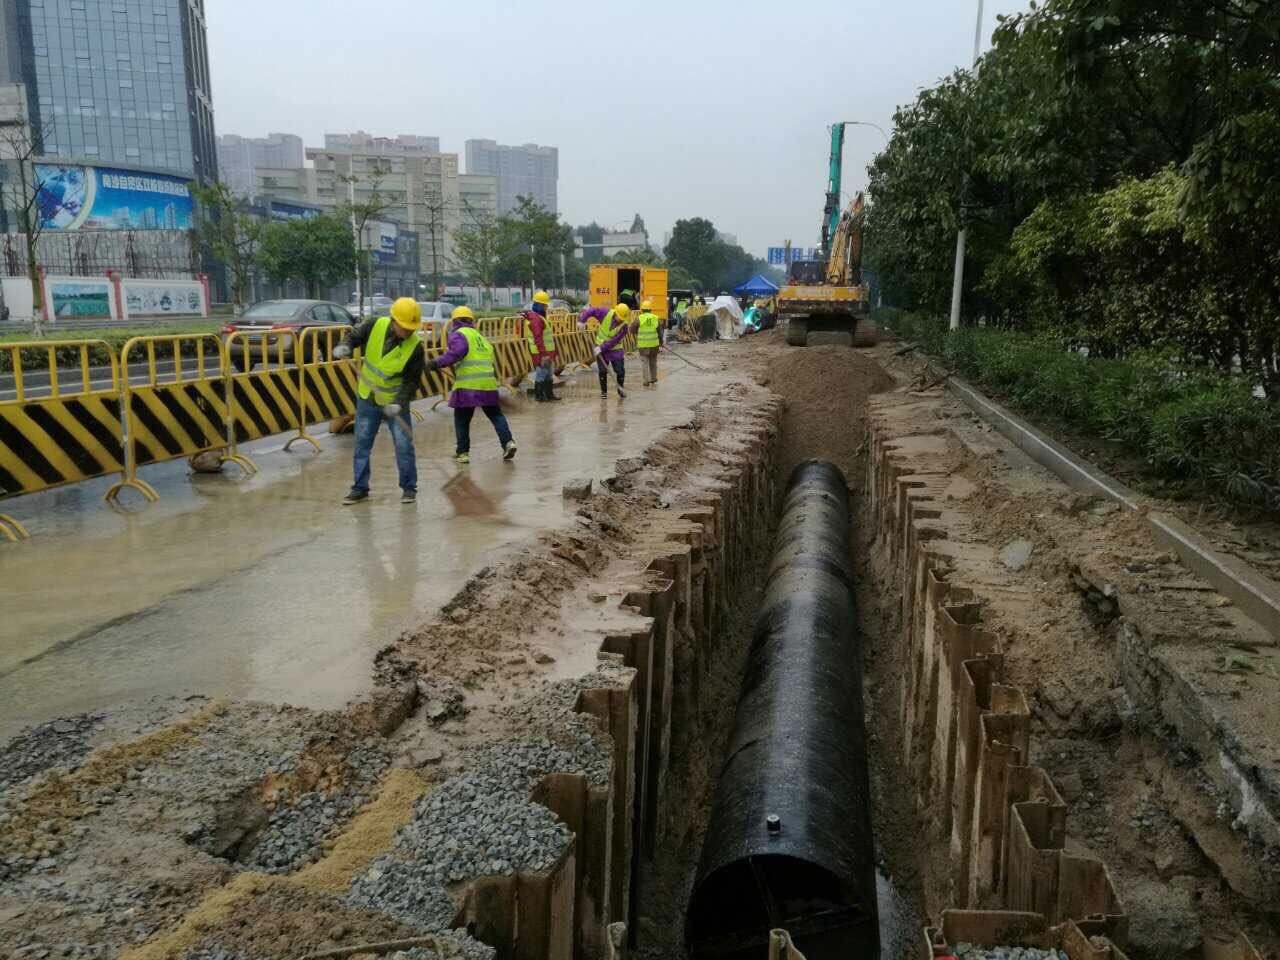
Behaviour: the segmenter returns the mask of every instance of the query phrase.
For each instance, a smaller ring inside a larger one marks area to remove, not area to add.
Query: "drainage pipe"
[[[686,940],[694,960],[766,956],[772,929],[784,928],[809,960],[879,956],[875,871],[862,697],[862,653],[856,629],[850,549],[850,517],[846,480],[834,465],[811,460],[796,467],[790,479],[743,682],[727,758],[719,780],[686,922]]]

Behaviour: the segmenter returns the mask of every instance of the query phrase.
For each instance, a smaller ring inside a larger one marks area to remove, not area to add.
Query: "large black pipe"
[[[695,960],[767,956],[769,929],[785,927],[808,960],[874,960],[879,954],[874,857],[863,711],[861,646],[856,627],[850,548],[850,517],[845,477],[830,463],[811,461],[799,465],[791,475],[743,682],[728,756],[719,780],[686,922],[686,942]]]

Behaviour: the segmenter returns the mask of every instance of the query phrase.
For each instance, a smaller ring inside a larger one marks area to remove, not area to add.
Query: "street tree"
[[[232,298],[236,314],[247,303],[260,242],[267,224],[263,218],[252,213],[246,200],[234,196],[225,183],[218,182],[211,185],[191,184],[191,189],[200,211],[198,232],[200,238],[215,258],[225,264],[230,275]]]
[[[504,260],[512,255],[513,237],[508,225],[488,210],[481,209],[464,201],[464,225],[455,235],[455,248],[460,265],[468,276],[486,291],[491,301],[499,270]]]
[[[319,298],[323,291],[350,278],[356,266],[357,254],[348,221],[337,215],[326,214],[307,219],[298,219],[268,224],[262,232],[258,252],[258,262],[268,277],[279,283],[295,280],[303,283],[310,297]]]
[[[358,308],[362,316],[367,284],[361,280],[372,276],[371,253],[366,247],[366,230],[370,223],[376,221],[393,206],[392,201],[382,193],[381,186],[390,170],[390,161],[373,158],[368,161],[368,169],[363,177],[354,173],[339,175],[338,179],[348,186],[348,201],[337,210],[339,215],[349,220],[350,228],[354,235],[355,255],[354,267],[357,290]]]
[[[42,136],[33,131],[24,118],[15,122],[0,124],[0,159],[4,160],[3,208],[17,213],[17,231],[24,236],[27,275],[32,289],[33,317],[38,318],[42,315],[43,295],[39,276],[38,245],[46,225],[64,210],[64,199],[51,183],[37,171],[33,160],[41,151]]]

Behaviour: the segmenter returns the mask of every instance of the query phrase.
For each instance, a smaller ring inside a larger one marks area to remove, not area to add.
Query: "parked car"
[[[230,362],[244,373],[263,360],[263,342],[267,345],[267,363],[294,363],[294,346],[305,330],[356,324],[348,310],[333,302],[312,300],[268,300],[254,304],[239,317],[223,326],[222,331],[230,352]],[[320,334],[308,339],[316,345],[316,352],[310,351],[306,359],[327,358],[328,338]],[[278,346],[281,337],[274,334],[292,332],[295,337],[285,337],[283,347]],[[243,334],[232,342],[231,334]],[[332,337],[332,345],[336,346],[338,337]]]
[[[424,334],[429,331],[438,336],[438,331],[447,329],[454,308],[454,304],[442,301],[418,301],[422,314],[423,328]]]
[[[363,306],[354,299],[347,304],[346,308],[348,312],[354,316],[359,316],[363,319],[385,315],[393,302],[393,299],[382,295],[372,295],[364,298]]]

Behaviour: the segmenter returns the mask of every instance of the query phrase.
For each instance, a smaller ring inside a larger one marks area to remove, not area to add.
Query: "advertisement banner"
[[[270,219],[274,221],[285,221],[299,219],[310,219],[320,215],[323,211],[319,208],[295,204],[269,199],[268,204]]]
[[[113,292],[109,280],[93,280],[54,278],[50,277],[45,281],[51,317],[56,320],[70,320],[88,318],[106,318],[112,316]]]
[[[121,282],[126,317],[187,315],[192,316],[207,316],[204,286],[200,281],[164,280],[141,280],[125,279]]]
[[[36,200],[41,228],[53,230],[130,230],[153,229],[183,230],[192,228],[193,203],[188,181],[178,176],[105,167],[35,163],[33,167],[37,193]]]

